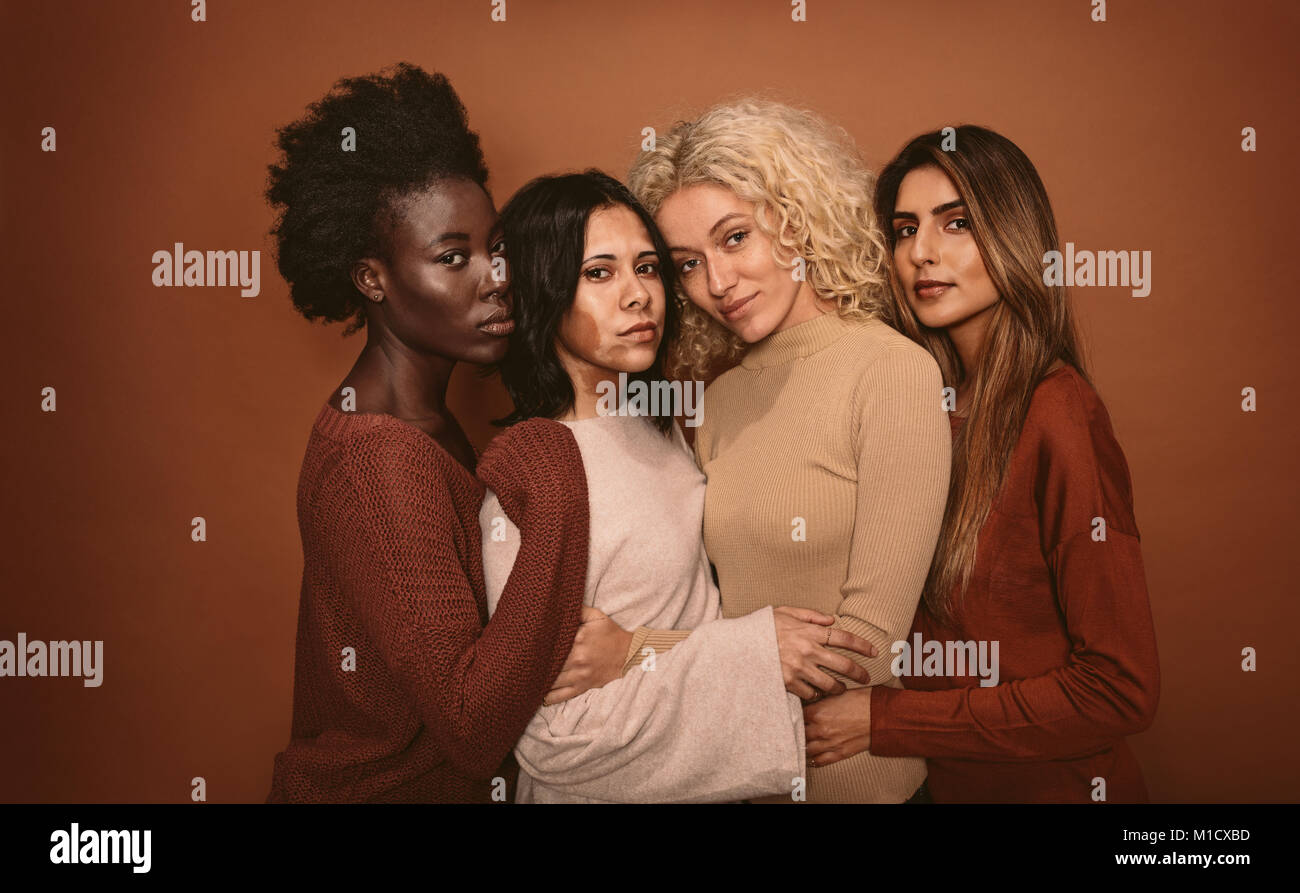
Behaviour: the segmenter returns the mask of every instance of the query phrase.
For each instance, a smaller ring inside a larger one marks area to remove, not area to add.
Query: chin
[[[759,318],[743,320],[738,328],[727,327],[736,335],[748,344],[753,344],[762,340],[772,333],[776,323]]]
[[[499,362],[505,357],[508,345],[506,339],[494,339],[491,343],[476,347],[469,348],[459,359],[459,361],[477,365],[493,364]]]

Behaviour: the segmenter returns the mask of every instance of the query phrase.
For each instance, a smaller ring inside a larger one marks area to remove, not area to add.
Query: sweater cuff
[[[639,668],[648,655],[643,653],[648,647],[656,655],[669,651],[690,634],[691,630],[662,630],[645,627],[639,627],[633,631],[632,638],[621,674],[626,675],[634,669]]]
[[[883,757],[899,757],[916,755],[907,751],[897,730],[893,728],[890,721],[895,699],[898,695],[903,694],[902,690],[881,685],[872,688],[870,702],[870,738],[868,750],[873,755]]]

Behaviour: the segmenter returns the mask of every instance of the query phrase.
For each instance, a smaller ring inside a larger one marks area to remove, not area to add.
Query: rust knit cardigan
[[[479,460],[477,479],[425,433],[390,416],[341,412],[326,404],[313,426],[299,481],[297,510],[305,560],[296,643],[291,741],[275,759],[269,802],[469,802],[490,800],[494,777],[510,777],[509,753],[561,669],[579,624],[586,575],[589,526],[586,481],[578,446],[566,426],[541,418],[515,425],[498,437]],[[498,495],[507,514],[527,535],[495,616],[487,621],[478,516],[486,485]]]

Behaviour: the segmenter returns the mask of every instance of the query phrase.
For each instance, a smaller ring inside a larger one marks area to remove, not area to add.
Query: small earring
[[[376,302],[380,302],[383,297],[382,293],[377,293],[372,296],[372,301]]]

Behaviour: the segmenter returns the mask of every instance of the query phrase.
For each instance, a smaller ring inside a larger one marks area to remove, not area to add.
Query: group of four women
[[[1152,722],[1160,680],[1128,470],[1105,409],[1086,375],[1065,290],[1043,282],[1042,255],[1058,246],[1052,210],[1034,166],[1010,140],[966,125],[914,138],[876,178],[861,164],[847,136],[814,114],[759,99],[727,103],[674,127],[638,156],[625,185],[598,171],[542,177],[524,186],[496,216],[478,141],[447,79],[406,66],[343,82],[282,133],[267,198],[278,207],[278,262],[300,313],[367,329],[366,347],[314,424],[298,487],[304,557],[290,746],[276,757],[270,801],[775,802],[1144,801],[1143,775],[1124,739]],[[478,457],[445,402],[456,362],[496,368],[515,406],[498,438]],[[609,384],[711,376],[691,446],[669,408],[656,416],[608,410]],[[356,151],[341,150],[338,133],[356,129]]]

